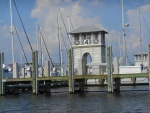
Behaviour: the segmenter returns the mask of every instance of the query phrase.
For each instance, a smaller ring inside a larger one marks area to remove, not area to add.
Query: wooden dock
[[[147,73],[126,74],[113,74],[112,71],[111,51],[111,47],[107,47],[107,75],[75,75],[72,73],[71,54],[71,50],[69,50],[69,76],[65,76],[41,77],[37,77],[38,73],[37,54],[39,52],[35,51],[32,54],[32,77],[30,78],[20,78],[4,79],[4,73],[2,65],[4,64],[4,55],[2,52],[0,55],[0,95],[5,95],[6,91],[6,86],[11,86],[12,84],[12,88],[14,86],[17,91],[20,84],[20,87],[24,87],[30,87],[31,85],[32,93],[35,94],[39,94],[39,87],[44,87],[44,91],[49,92],[50,92],[51,85],[52,81],[66,81],[68,85],[69,91],[69,93],[73,93],[75,92],[75,88],[74,87],[75,81],[77,81],[82,84],[81,85],[81,86],[85,86],[86,85],[85,80],[92,79],[107,80],[108,92],[115,92],[113,91],[119,92],[121,83],[120,84],[120,79],[125,78],[148,78],[149,80],[149,91],[150,89],[150,71]],[[149,50],[149,71],[150,69],[150,45],[148,46]],[[84,81],[84,85],[83,83]]]

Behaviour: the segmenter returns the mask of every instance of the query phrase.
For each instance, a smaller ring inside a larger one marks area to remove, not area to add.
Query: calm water
[[[119,94],[109,94],[106,92],[106,86],[105,88],[95,87],[89,88],[86,90],[92,91],[96,91],[94,92],[86,92],[81,94],[77,93],[73,95],[69,94],[66,92],[57,93],[53,93],[49,95],[40,95],[36,96],[29,94],[23,94],[16,96],[12,95],[4,96],[0,96],[0,113],[150,113],[150,93],[148,90],[148,86],[140,86],[136,87],[120,87],[123,91]],[[66,90],[67,92],[67,89],[59,89],[59,88],[55,90],[52,90],[52,92],[57,92],[62,90]],[[101,92],[95,92],[99,90],[101,90]],[[128,90],[126,89],[131,90],[132,90],[132,91],[126,91]],[[143,90],[144,91],[139,91],[139,90]],[[133,90],[137,90],[138,91],[134,91]]]

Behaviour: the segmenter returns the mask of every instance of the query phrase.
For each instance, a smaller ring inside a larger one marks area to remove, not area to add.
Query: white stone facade
[[[87,28],[83,28],[80,30],[80,28],[74,31],[81,31],[83,32],[74,32],[70,33],[72,36],[72,42],[74,61],[74,69],[75,69],[77,73],[75,74],[82,74],[83,67],[82,69],[83,56],[86,54],[90,54],[92,60],[89,67],[91,68],[91,66],[94,73],[91,74],[99,74],[100,70],[100,68],[99,68],[102,63],[106,63],[106,51],[105,38],[105,34],[108,32],[102,31],[98,31],[99,29],[96,31],[92,31],[93,29],[97,29],[95,28],[91,29],[91,32],[88,27],[88,30],[90,31],[86,32]],[[88,64],[87,65],[88,67]]]

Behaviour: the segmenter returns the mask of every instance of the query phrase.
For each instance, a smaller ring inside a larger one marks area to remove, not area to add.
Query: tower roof
[[[134,56],[141,56],[141,53],[137,53],[138,54],[134,54]],[[145,52],[142,52],[143,55],[148,55],[148,53],[144,51]]]
[[[103,30],[98,27],[94,26],[85,26],[81,27],[75,30],[70,32],[69,34],[75,34],[84,33],[97,32],[103,32],[107,33],[107,32]]]

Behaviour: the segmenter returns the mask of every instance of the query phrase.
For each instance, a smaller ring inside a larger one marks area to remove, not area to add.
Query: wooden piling
[[[136,78],[134,77],[132,77],[131,80],[133,84],[136,84]]]
[[[108,91],[109,93],[113,92],[112,79],[112,56],[111,58],[112,54],[111,56],[112,52],[112,47],[107,47],[107,77]]]
[[[99,75],[104,74],[102,67],[103,69],[103,66],[99,66]],[[99,80],[99,84],[101,85],[105,85],[104,84],[105,79],[101,78]]]
[[[149,61],[148,59],[149,63],[149,92],[150,90],[150,43],[149,41],[148,49],[149,53],[148,51],[149,59]]]
[[[4,53],[0,53],[0,95],[4,95],[5,94],[4,85],[4,80],[3,82],[4,74],[3,66],[4,62]]]
[[[74,63],[73,59],[74,61],[73,56],[73,48],[72,48],[68,50],[68,58],[69,62],[68,60],[69,66],[68,64],[69,68],[69,93],[72,94],[75,92],[74,83]]]
[[[38,51],[33,51],[32,54],[32,93],[36,95],[38,94],[38,83],[37,79],[38,73]]]
[[[73,91],[73,87],[72,84],[73,84],[72,81],[73,83],[72,78],[72,63],[71,60],[72,60],[71,56],[72,58],[71,53],[71,49],[69,49],[68,52],[68,58],[69,62],[68,60],[69,73],[69,92],[70,94],[74,93]]]
[[[114,91],[117,93],[121,92],[120,91],[120,82],[121,82],[120,78],[114,78],[114,83],[115,81],[114,87]],[[119,58],[115,57],[113,59],[114,70],[114,74],[119,74],[119,64],[118,59]]]
[[[71,78],[72,76],[72,93],[75,93],[75,88],[74,75],[74,54],[72,46],[71,49],[71,59],[72,71]]]
[[[51,93],[51,81],[45,81],[45,93],[47,94]]]

